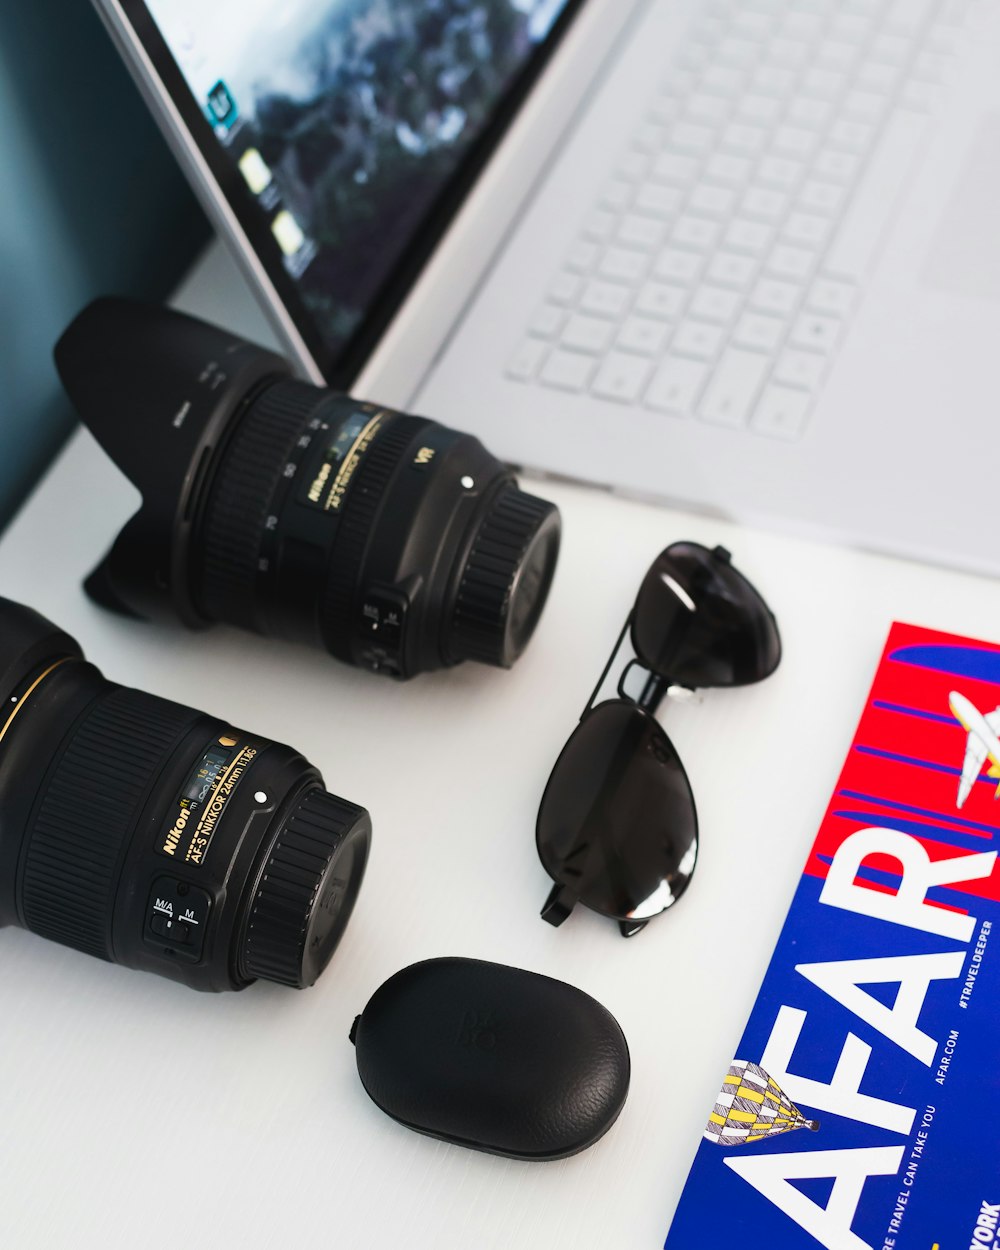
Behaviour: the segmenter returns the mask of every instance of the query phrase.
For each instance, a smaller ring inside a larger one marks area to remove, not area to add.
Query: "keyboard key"
[[[861,153],[865,151],[874,137],[874,127],[865,123],[843,120],[839,120],[832,125],[828,131],[827,138],[830,147],[850,152]]]
[[[611,237],[615,230],[617,222],[616,214],[598,210],[591,213],[584,227],[584,233],[589,239],[601,242],[605,242]]]
[[[768,61],[783,68],[793,69],[801,69],[809,58],[809,47],[805,42],[779,36],[769,42],[766,53]]]
[[[826,371],[829,358],[814,353],[791,350],[786,350],[779,357],[775,366],[774,378],[777,382],[814,391],[820,384]]]
[[[758,180],[763,184],[783,189],[792,189],[797,186],[806,168],[801,162],[778,156],[767,156],[761,162],[757,172]]]
[[[566,314],[564,310],[555,306],[547,304],[537,309],[529,324],[529,333],[537,337],[550,338],[558,333],[566,319]]]
[[[617,241],[623,244],[646,250],[657,250],[662,243],[666,233],[666,226],[661,220],[627,213],[622,219],[618,228]]]
[[[866,61],[858,70],[856,81],[861,88],[887,95],[891,93],[899,76],[899,71],[898,67],[880,62]]]
[[[757,285],[751,294],[749,302],[751,306],[759,310],[785,316],[793,312],[798,303],[800,295],[800,287],[770,278],[764,278]]]
[[[694,317],[721,325],[729,325],[734,318],[742,302],[741,293],[719,287],[703,285],[694,293],[688,311]]]
[[[728,125],[723,131],[719,142],[721,147],[740,154],[755,154],[761,151],[765,145],[767,138],[767,132],[759,127],[735,122]]]
[[[846,119],[871,124],[877,123],[881,118],[887,102],[884,96],[870,91],[856,89],[848,92],[842,104],[841,109]]]
[[[539,339],[525,339],[518,346],[508,361],[506,369],[507,376],[517,380],[527,381],[534,378],[548,350],[548,345]]]
[[[930,113],[935,109],[940,98],[941,92],[940,87],[927,83],[915,81],[906,83],[901,90],[898,100],[900,107],[919,113]]]
[[[779,155],[800,159],[804,159],[811,155],[818,143],[818,137],[815,131],[794,126],[786,125],[780,127],[775,131],[772,143],[772,151]]]
[[[651,365],[639,356],[612,351],[601,365],[591,385],[591,392],[598,396],[623,402],[634,402],[639,398],[651,370]]]
[[[740,207],[740,212],[747,216],[759,218],[769,221],[774,221],[783,216],[787,209],[789,201],[787,193],[772,189],[761,187],[753,187],[746,193]]]
[[[871,20],[860,14],[842,14],[835,17],[828,29],[828,34],[837,40],[845,42],[858,44],[864,42],[872,31]]]
[[[650,157],[644,153],[633,151],[623,156],[619,163],[618,170],[622,179],[633,182],[642,181],[648,174],[651,163]]]
[[[717,364],[697,410],[700,417],[710,422],[731,427],[740,427],[745,424],[751,407],[768,371],[769,362],[765,356],[729,348]]]
[[[671,353],[706,360],[711,358],[718,352],[724,337],[724,331],[719,327],[695,321],[686,320],[678,327],[671,344]]]
[[[548,298],[553,302],[565,306],[572,305],[576,300],[583,286],[582,279],[577,276],[566,273],[559,273],[552,281],[548,290]]]
[[[655,321],[640,317],[630,317],[624,323],[618,336],[617,345],[621,349],[645,355],[659,355],[663,350],[670,327],[664,321]]]
[[[586,273],[591,270],[599,254],[599,248],[592,243],[580,241],[576,243],[570,250],[566,259],[566,267],[579,273]]]
[[[798,318],[793,326],[789,341],[792,346],[825,353],[831,352],[835,346],[839,335],[841,323],[838,319],[818,314],[806,313]]]
[[[670,152],[665,152],[655,159],[651,175],[658,181],[678,185],[685,185],[691,182],[697,173],[698,163],[693,157],[681,155]]]
[[[620,179],[612,179],[605,185],[600,201],[608,208],[617,211],[627,208],[632,199],[633,191],[631,184]]]
[[[609,345],[614,331],[614,324],[608,321],[575,313],[569,318],[561,335],[562,346],[595,355],[603,353]]]
[[[791,11],[786,14],[781,26],[782,34],[786,37],[814,42],[823,30],[823,22],[820,14]]]
[[[702,155],[708,152],[714,145],[714,133],[712,129],[695,123],[678,122],[671,129],[669,139],[669,146],[671,150],[698,155]]]
[[[752,93],[743,96],[738,105],[738,112],[741,120],[767,125],[773,123],[779,116],[782,108],[781,101],[773,96]]]
[[[595,362],[592,358],[575,352],[556,350],[548,358],[540,374],[540,379],[543,384],[568,391],[580,391],[584,389],[595,368]]]
[[[667,186],[650,183],[642,186],[636,195],[634,207],[637,212],[663,219],[670,219],[676,214],[683,202],[683,193],[673,186]]]
[[[833,104],[828,100],[804,96],[800,96],[792,100],[788,108],[787,117],[791,124],[807,128],[818,129],[826,124],[833,110]]]
[[[825,149],[816,159],[814,165],[814,172],[820,177],[844,183],[853,182],[859,167],[859,161],[856,155],[841,150]]]
[[[753,279],[759,263],[755,257],[720,251],[710,261],[706,276],[713,282],[741,289],[745,289]]]
[[[765,389],[751,419],[751,428],[762,435],[792,440],[800,436],[804,429],[812,404],[812,398],[808,392],[798,391],[772,384]]]
[[[632,146],[640,151],[651,154],[656,154],[662,150],[667,140],[667,131],[663,126],[647,123],[639,127],[632,138]]]
[[[915,35],[927,20],[933,7],[933,0],[892,0],[884,19],[884,26],[894,33],[906,35]]]
[[[649,282],[643,286],[636,301],[635,308],[637,312],[667,321],[675,319],[679,314],[688,294],[683,288],[674,285]]]
[[[695,280],[703,263],[703,258],[697,253],[669,247],[661,251],[654,268],[655,276],[683,284],[690,284]]]
[[[671,235],[671,243],[700,250],[709,250],[714,244],[719,234],[720,224],[713,220],[691,216],[682,216],[676,223]]]
[[[734,334],[734,342],[743,347],[769,353],[773,352],[782,340],[785,333],[786,323],[776,318],[755,313],[747,313],[740,320]]]
[[[648,258],[642,253],[621,248],[611,247],[605,251],[600,261],[598,268],[602,277],[628,283],[636,283],[642,279],[648,266]]]
[[[586,287],[580,300],[580,308],[587,312],[614,319],[620,318],[629,306],[631,295],[629,288],[608,282],[592,281]]]
[[[714,51],[715,56],[720,64],[740,68],[746,68],[752,65],[757,58],[759,50],[756,41],[734,37],[728,37],[721,40]]]
[[[708,216],[723,217],[728,216],[732,210],[735,200],[735,194],[733,189],[706,184],[695,186],[689,201],[689,208],[697,212]]]
[[[702,93],[698,93],[686,102],[686,115],[692,120],[704,123],[717,124],[723,122],[728,116],[730,109],[729,102],[720,96]]]
[[[816,281],[810,289],[806,301],[808,308],[826,314],[846,318],[852,310],[857,296],[857,288],[852,284],[821,278]]]
[[[793,213],[784,224],[782,234],[786,240],[800,246],[821,247],[826,241],[831,229],[831,223],[828,218],[802,213]]]
[[[834,183],[811,180],[804,184],[799,194],[799,203],[801,207],[834,215],[842,208],[845,198],[845,191],[843,187]]]
[[[753,91],[760,94],[776,96],[780,100],[788,96],[795,84],[796,74],[791,70],[771,63],[767,63],[758,66],[752,75],[751,84]]]
[[[800,89],[803,94],[814,96],[823,99],[832,100],[839,96],[847,81],[845,74],[828,69],[818,68],[811,68],[803,74],[800,85]]]
[[[722,153],[717,153],[708,160],[702,175],[709,180],[731,185],[744,183],[749,176],[751,165],[750,161],[745,158]]]
[[[815,56],[816,65],[823,69],[836,72],[850,70],[858,56],[860,49],[853,43],[841,40],[830,39],[823,42],[818,49]]]
[[[904,37],[888,34],[879,34],[872,42],[869,49],[869,55],[872,60],[884,62],[898,66],[903,66],[907,61],[910,49],[910,41]]]
[[[710,65],[702,75],[701,84],[703,90],[727,97],[733,97],[739,92],[744,80],[744,76],[738,69],[719,65]]]
[[[698,361],[671,357],[662,364],[655,374],[644,396],[645,405],[656,410],[681,415],[691,412],[708,376],[707,366]]]
[[[768,245],[773,234],[772,226],[763,223],[737,218],[729,225],[724,238],[725,246],[735,251],[741,251],[760,256]]]
[[[767,268],[771,273],[779,277],[801,280],[810,275],[815,262],[814,253],[786,245],[779,244],[772,251],[766,262]]]

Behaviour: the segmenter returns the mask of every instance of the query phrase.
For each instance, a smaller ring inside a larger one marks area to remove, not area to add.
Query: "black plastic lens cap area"
[[[617,1119],[629,1091],[630,1063],[627,1044],[618,1022],[601,1004],[576,988],[547,977],[511,967],[463,958],[440,958],[412,965],[393,976],[376,991],[351,1031],[361,1080],[369,1096],[386,1114],[416,1131],[456,1144],[522,1160],[554,1160],[574,1154],[595,1143]]]

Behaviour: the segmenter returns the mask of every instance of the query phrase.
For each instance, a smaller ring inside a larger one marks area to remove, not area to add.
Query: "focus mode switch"
[[[168,946],[179,956],[197,962],[202,956],[204,937],[212,905],[211,896],[204,890],[173,878],[162,877],[155,880],[149,899],[146,915],[146,939],[159,947]]]

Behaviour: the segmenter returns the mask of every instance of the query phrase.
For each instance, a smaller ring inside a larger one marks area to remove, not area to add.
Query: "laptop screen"
[[[481,140],[571,0],[210,0],[146,0],[146,9],[200,116],[200,124],[188,123],[270,275],[279,274],[279,291],[290,283],[297,298],[288,302],[293,313],[304,311],[319,361],[333,361],[359,332],[463,162]]]

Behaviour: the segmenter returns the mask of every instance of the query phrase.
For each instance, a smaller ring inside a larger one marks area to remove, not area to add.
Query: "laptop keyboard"
[[[966,4],[949,0],[715,0],[686,37],[663,86],[608,180],[506,366],[513,379],[784,439],[799,438],[856,307],[868,271],[948,71]]]

